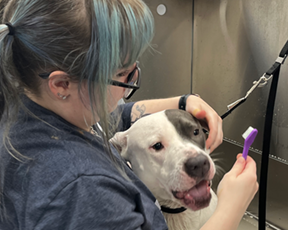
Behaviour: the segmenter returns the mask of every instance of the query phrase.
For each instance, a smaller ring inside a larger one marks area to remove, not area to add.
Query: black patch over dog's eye
[[[196,136],[199,135],[199,129],[195,129],[193,134]]]
[[[152,146],[152,147],[154,150],[159,151],[165,147],[159,142]]]

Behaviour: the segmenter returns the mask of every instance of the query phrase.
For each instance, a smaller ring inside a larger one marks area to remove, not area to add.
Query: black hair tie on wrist
[[[178,108],[182,110],[186,111],[186,104],[187,98],[191,95],[198,97],[201,97],[197,94],[195,94],[191,93],[191,94],[182,95],[179,100],[179,104]]]
[[[188,94],[181,96],[179,100],[179,107],[178,108],[185,111],[186,109],[186,104],[187,98],[192,94]]]
[[[8,36],[9,35],[14,36],[15,32],[14,28],[11,23],[5,23],[9,30]]]

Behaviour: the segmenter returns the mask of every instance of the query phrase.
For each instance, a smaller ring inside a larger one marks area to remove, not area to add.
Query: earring
[[[63,94],[62,96],[59,92],[56,94],[64,100],[68,97],[64,95]]]

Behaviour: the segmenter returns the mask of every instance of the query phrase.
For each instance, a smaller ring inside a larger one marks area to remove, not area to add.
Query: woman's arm
[[[208,125],[209,131],[209,136],[206,142],[206,148],[212,152],[218,145],[222,143],[223,137],[222,124],[222,120],[218,114],[203,100],[199,96],[192,95],[187,98],[186,105],[186,110],[199,120],[203,120]],[[163,110],[172,109],[178,109],[179,105],[179,101],[180,97],[172,97],[174,98],[163,99],[145,100],[136,102],[132,108],[131,115],[131,122],[132,124],[140,118],[146,114],[158,112]]]
[[[132,108],[131,115],[131,122],[133,123],[146,114],[149,114],[157,112],[168,109],[178,109],[178,105],[180,97],[175,97],[171,98],[163,99],[159,99],[145,100],[136,102]]]

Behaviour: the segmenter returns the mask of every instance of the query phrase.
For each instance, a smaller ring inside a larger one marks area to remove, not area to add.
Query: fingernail
[[[245,160],[242,156],[238,158],[237,162],[240,163],[244,163],[245,161]]]

